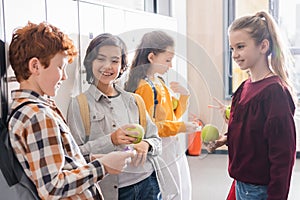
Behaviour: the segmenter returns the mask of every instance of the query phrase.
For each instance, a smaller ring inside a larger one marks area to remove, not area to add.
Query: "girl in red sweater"
[[[225,144],[228,144],[229,164],[228,168],[230,176],[236,180],[235,189],[237,200],[248,199],[255,199],[282,200],[287,199],[288,195],[292,171],[295,159],[296,141],[296,134],[294,120],[293,118],[295,109],[291,84],[289,82],[286,69],[291,62],[289,62],[289,54],[285,49],[279,35],[276,24],[272,18],[268,13],[261,11],[252,16],[246,16],[235,20],[231,25],[228,32],[229,38],[229,42],[232,53],[232,57],[242,70],[249,70],[250,74],[250,78],[243,82],[236,91],[233,96],[227,134],[216,141],[211,151]],[[219,109],[225,109],[221,104]]]

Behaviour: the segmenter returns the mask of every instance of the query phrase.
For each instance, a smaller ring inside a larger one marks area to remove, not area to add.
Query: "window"
[[[172,0],[145,0],[145,11],[150,12],[151,12],[167,16],[172,16],[171,7]]]
[[[81,1],[84,2],[88,2],[98,4],[104,4],[108,6],[111,5],[113,5],[119,8],[123,8],[135,10],[139,10],[143,11],[144,9],[144,1],[146,0],[125,0],[127,1],[121,0],[90,0],[86,1]]]
[[[277,21],[281,31],[285,37],[287,45],[289,46],[295,62],[295,67],[288,69],[289,75],[292,82],[299,100],[300,98],[300,0],[292,0],[288,1],[278,0],[272,0],[272,13]]]

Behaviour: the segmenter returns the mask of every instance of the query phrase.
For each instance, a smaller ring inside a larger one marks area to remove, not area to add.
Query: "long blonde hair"
[[[287,47],[284,43],[279,30],[277,24],[271,15],[264,11],[261,11],[251,16],[245,16],[237,19],[229,26],[228,32],[244,29],[256,43],[257,45],[261,43],[265,38],[269,41],[270,45],[269,52],[268,50],[267,56],[271,56],[270,61],[272,71],[277,75],[278,75],[283,82],[289,89],[292,95],[295,96],[292,85],[289,79],[288,74],[287,67],[291,67],[294,65],[294,61],[292,55]]]

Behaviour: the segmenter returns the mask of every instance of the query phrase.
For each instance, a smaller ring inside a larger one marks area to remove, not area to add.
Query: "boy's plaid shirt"
[[[35,101],[39,104],[28,104],[15,113],[9,124],[10,135],[10,139],[18,159],[25,170],[26,173],[36,185],[39,195],[43,199],[102,199],[100,188],[95,183],[104,177],[104,169],[100,162],[96,160],[90,163],[86,163],[66,124],[63,116],[52,100],[45,98],[34,92],[29,90],[16,90],[12,92],[12,100],[13,98],[12,110],[21,103],[25,101]]]

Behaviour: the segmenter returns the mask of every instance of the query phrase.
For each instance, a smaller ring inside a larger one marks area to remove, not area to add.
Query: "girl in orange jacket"
[[[189,97],[190,97],[189,91],[177,82],[171,82],[169,89],[160,76],[167,72],[172,66],[172,60],[174,56],[174,40],[168,35],[161,31],[152,31],[144,35],[136,51],[129,73],[128,80],[125,84],[125,90],[139,94],[144,99],[146,106],[148,112],[157,126],[159,135],[162,139],[162,143],[163,147],[162,156],[167,166],[172,173],[174,178],[178,185],[179,191],[175,199],[182,200],[180,199],[191,200],[191,182],[189,169],[185,153],[185,151],[181,150],[179,140],[177,135],[182,132],[195,132],[198,127],[197,123],[191,122],[184,122],[179,120],[187,109]],[[173,92],[180,94],[180,97],[177,99],[171,95]]]

